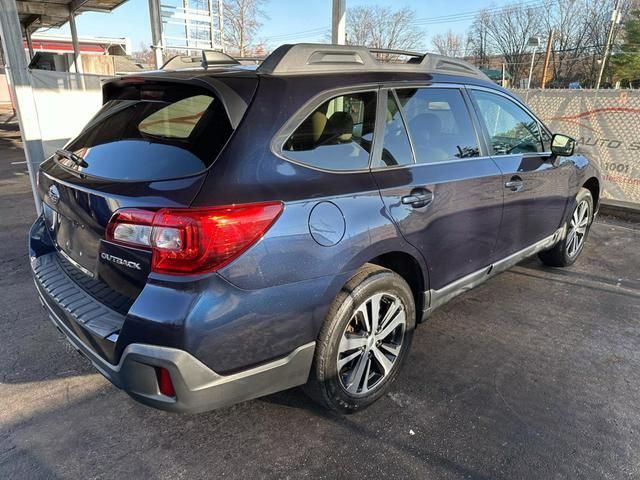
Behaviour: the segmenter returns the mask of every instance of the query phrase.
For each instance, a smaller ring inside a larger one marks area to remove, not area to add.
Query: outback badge
[[[137,262],[126,260],[116,256],[103,252],[102,252],[100,256],[104,260],[133,269],[141,270],[141,265]]]

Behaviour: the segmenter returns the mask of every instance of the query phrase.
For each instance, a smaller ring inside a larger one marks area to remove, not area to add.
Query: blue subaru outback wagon
[[[257,67],[245,66],[222,54],[205,54],[201,68],[171,69],[109,80],[103,87],[104,106],[78,136],[41,165],[37,183],[44,210],[30,231],[29,253],[36,287],[44,308],[59,330],[109,380],[146,405],[177,412],[203,411],[302,385],[312,398],[334,411],[353,412],[372,403],[389,389],[407,355],[416,325],[446,301],[533,254],[554,267],[571,265],[581,253],[598,205],[601,184],[596,166],[577,152],[572,138],[550,132],[523,103],[464,61],[438,56],[346,46],[301,44],[281,46]]]

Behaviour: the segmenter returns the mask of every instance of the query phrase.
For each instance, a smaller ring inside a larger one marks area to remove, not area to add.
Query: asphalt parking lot
[[[390,394],[363,413],[344,417],[317,408],[297,389],[205,414],[182,416],[153,410],[138,404],[111,385],[67,345],[40,308],[30,276],[26,248],[27,230],[35,215],[18,134],[0,117],[0,401],[0,478],[492,478],[639,478],[640,468],[640,226],[602,217],[594,226],[584,254],[576,266],[565,270],[545,268],[532,259],[449,303],[418,329],[408,362]]]

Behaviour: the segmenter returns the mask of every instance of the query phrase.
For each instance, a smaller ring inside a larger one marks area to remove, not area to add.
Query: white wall
[[[109,78],[96,75],[82,75],[73,73],[38,70],[32,70],[31,75],[35,100],[45,153],[47,157],[53,154],[55,150],[62,147],[71,138],[77,135],[100,108],[102,103],[102,79]]]
[[[10,104],[11,100],[10,99],[9,88],[7,82],[6,74],[4,73],[4,69],[0,68],[0,104]]]

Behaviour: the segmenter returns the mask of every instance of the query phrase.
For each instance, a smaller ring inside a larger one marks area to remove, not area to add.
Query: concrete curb
[[[640,205],[634,204],[627,202],[607,199],[603,199],[600,205],[599,213],[603,215],[612,216],[633,222],[640,223]]]

